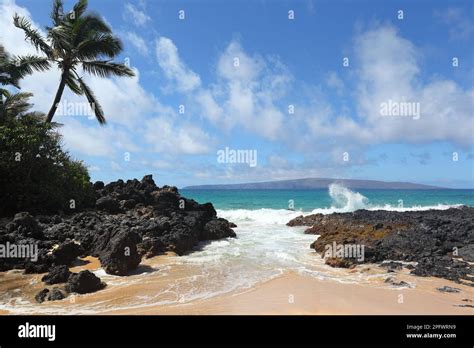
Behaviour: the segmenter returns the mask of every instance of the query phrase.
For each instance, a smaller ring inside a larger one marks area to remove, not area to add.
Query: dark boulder
[[[474,262],[474,243],[467,245],[462,247],[458,249],[458,256],[462,258],[465,261],[470,262]]]
[[[410,287],[412,286],[408,283],[404,281],[398,281],[400,282],[395,281],[395,279],[391,277],[390,277],[386,279],[385,280],[384,282],[393,286],[398,287]]]
[[[56,224],[55,224],[45,230],[45,234],[48,239],[53,240],[60,242],[64,242],[65,240],[69,238],[70,239],[74,237],[74,235],[72,232],[71,226],[69,223],[65,222],[61,222]]]
[[[403,264],[399,262],[390,261],[388,262],[384,262],[381,264],[379,265],[383,268],[386,268],[388,272],[394,272],[402,269],[403,268]]]
[[[48,271],[51,266],[53,262],[53,258],[48,252],[47,248],[39,248],[38,250],[37,261],[30,260],[26,261],[23,265],[25,275],[26,274],[35,274],[48,272]]]
[[[141,182],[145,187],[148,186],[153,187],[151,188],[156,188],[156,185],[153,179],[153,176],[151,175],[146,175],[142,178]]]
[[[134,199],[124,199],[119,202],[120,209],[125,210],[129,210],[135,207],[137,203],[138,202]]]
[[[138,266],[141,260],[141,256],[137,250],[137,244],[142,241],[141,237],[135,232],[124,230],[120,230],[114,234],[106,245],[105,249],[101,251],[99,257],[101,265],[108,274],[118,275],[122,276],[127,274]]]
[[[104,185],[105,186],[103,182],[101,181],[96,181],[93,185],[93,189],[96,191],[104,189]]]
[[[62,266],[57,266],[52,268],[49,272],[49,273],[43,276],[41,280],[47,284],[49,285],[67,282],[71,273],[66,265],[60,265]]]
[[[9,233],[13,233],[17,238],[21,237],[26,238],[43,239],[44,237],[43,231],[38,222],[34,217],[27,212],[21,212],[16,214],[11,222],[6,225],[6,231]]]
[[[112,197],[108,196],[106,196],[99,198],[96,202],[96,206],[98,210],[101,210],[112,214],[121,212],[120,211],[120,205],[118,200]]]
[[[236,233],[232,230],[228,221],[224,219],[220,218],[216,218],[206,223],[203,229],[200,240],[213,240],[231,237],[236,237]]]
[[[351,268],[355,266],[355,265],[351,260],[347,259],[334,257],[330,257],[325,260],[325,264],[326,264],[332,267],[339,268]]]
[[[66,297],[65,295],[59,288],[55,287],[49,293],[47,297],[47,300],[50,301],[62,300],[63,299]]]
[[[46,288],[42,290],[35,295],[35,300],[39,303],[41,303],[45,301],[47,296],[49,292],[49,289]]]
[[[78,273],[72,273],[69,278],[65,288],[67,292],[71,293],[75,292],[76,293],[82,294],[94,292],[102,289],[107,285],[101,281],[99,277],[98,277],[86,269]]]
[[[171,227],[171,230],[160,238],[163,245],[165,245],[167,250],[172,251],[178,254],[178,255],[182,255],[189,251],[193,249],[194,246],[198,244],[199,240],[199,231],[198,227],[191,227],[184,223],[180,222],[175,224]]]
[[[458,288],[456,288],[448,286],[444,286],[436,289],[441,292],[454,293],[458,293],[462,291]]]
[[[65,265],[69,266],[77,257],[83,254],[84,250],[79,244],[72,241],[68,241],[60,244],[57,248],[53,250],[52,254],[53,258],[54,265]]]
[[[155,191],[151,193],[153,207],[157,210],[162,211],[167,211],[176,210],[180,208],[180,198],[178,194],[174,192],[170,191],[165,191],[161,190],[159,191]],[[185,202],[183,199],[182,203],[185,207]]]

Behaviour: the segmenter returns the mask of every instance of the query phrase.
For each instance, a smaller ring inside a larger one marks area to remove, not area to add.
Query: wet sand
[[[474,289],[467,286],[461,285],[435,278],[418,279],[416,289],[401,289],[352,284],[346,284],[330,281],[323,281],[307,276],[292,273],[288,273],[259,285],[254,288],[244,292],[236,292],[185,305],[163,306],[155,306],[147,308],[105,312],[104,314],[222,314],[276,315],[280,314],[295,315],[328,315],[335,314],[342,315],[359,314],[363,315],[376,314],[384,315],[389,314],[456,314],[474,315],[474,308],[456,307],[455,304],[473,304],[462,300],[467,298],[474,301]],[[453,286],[463,290],[459,293],[442,293],[435,289],[446,285]],[[412,276],[402,276],[396,278],[413,281]]]
[[[375,274],[374,279],[368,284],[343,283],[331,280],[321,280],[314,277],[293,272],[286,272],[271,280],[259,283],[248,289],[240,289],[208,298],[180,302],[179,292],[190,287],[206,286],[197,278],[191,283],[185,280],[192,276],[193,269],[185,265],[173,265],[173,269],[167,271],[166,265],[172,264],[176,257],[172,255],[164,255],[144,261],[135,274],[125,277],[116,277],[109,279],[107,288],[92,294],[70,296],[63,300],[38,304],[34,303],[34,295],[45,286],[40,280],[42,275],[22,275],[20,271],[12,271],[0,274],[0,294],[12,293],[21,294],[21,299],[14,306],[19,308],[26,305],[23,300],[31,301],[28,314],[63,314],[80,313],[84,314],[177,315],[201,315],[234,314],[271,315],[286,314],[290,315],[373,314],[441,314],[474,315],[474,308],[456,306],[459,305],[474,305],[474,288],[442,279],[430,277],[426,278],[409,275],[407,270],[389,274],[398,282],[404,280],[414,288],[397,288],[383,282],[387,275],[386,270],[374,265],[366,265],[353,270],[343,270],[349,273]],[[88,257],[70,270],[76,272],[83,269],[100,270],[100,265],[97,259]],[[460,293],[442,293],[435,289],[444,286],[449,286],[461,289]],[[171,280],[181,285],[165,291]],[[0,314],[15,314],[16,311],[0,310]],[[141,298],[145,299],[139,305],[131,302]],[[161,295],[156,296],[158,289]]]

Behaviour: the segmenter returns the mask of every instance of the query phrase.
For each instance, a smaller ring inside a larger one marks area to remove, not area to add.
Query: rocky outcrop
[[[112,235],[104,234],[98,238],[103,240],[100,244],[104,248],[97,252],[102,266],[107,273],[115,275],[127,275],[130,271],[135,269],[139,264],[141,260],[141,256],[137,249],[137,244],[141,242],[142,238],[135,232],[127,230],[116,230]]]
[[[201,240],[211,240],[225,238],[230,236],[232,237],[236,237],[235,232],[231,228],[231,224],[225,219],[220,218],[218,219],[214,219],[210,221],[205,224],[201,236]]]
[[[66,296],[63,291],[62,291],[58,288],[56,287],[49,291],[47,298],[48,301],[54,301],[64,299]]]
[[[71,265],[74,260],[84,252],[84,251],[80,244],[72,241],[68,241],[58,245],[57,247],[53,249],[52,254],[53,263],[56,265],[67,265],[67,266]]]
[[[84,270],[78,273],[73,273],[71,274],[65,287],[66,291],[70,293],[75,293],[82,294],[94,292],[102,289],[107,285],[101,281],[100,278],[95,275],[91,272],[87,270]]]
[[[35,295],[35,300],[39,303],[41,303],[45,301],[49,293],[49,289],[46,288],[42,290]]]
[[[63,265],[61,266],[57,266],[51,269],[48,274],[44,275],[41,280],[46,284],[50,285],[67,282],[71,273],[68,268],[67,266]]]
[[[100,198],[96,201],[96,206],[98,210],[101,210],[110,213],[117,213],[121,211],[119,201],[115,198],[109,196],[105,196]]]
[[[138,266],[143,256],[150,257],[168,251],[173,251],[180,255],[190,252],[202,241],[236,236],[227,220],[217,218],[215,210],[211,203],[201,204],[181,196],[176,187],[167,186],[157,187],[151,175],[147,175],[140,181],[136,179],[127,181],[119,180],[106,185],[100,181],[93,184],[96,194],[96,209],[78,212],[71,215],[33,216],[26,212],[18,213],[12,218],[0,219],[0,244],[10,243],[34,245],[38,247],[37,261],[26,258],[0,259],[0,271],[16,268],[25,270],[25,273],[43,273],[50,272],[44,279],[49,284],[63,283],[66,272],[56,266],[70,266],[76,262],[78,257],[91,255],[98,257],[105,272],[116,275],[126,275]]]
[[[358,245],[364,247],[363,258],[348,257],[343,259],[347,262],[329,260],[330,265],[347,267],[349,263],[379,263],[385,261],[401,261],[414,263],[410,273],[421,276],[435,276],[467,284],[473,286],[474,275],[471,265],[474,247],[474,208],[468,207],[463,207],[444,210],[433,210],[404,212],[359,210],[351,213],[336,213],[327,215],[317,214],[298,217],[290,221],[287,225],[292,226],[310,226],[304,233],[319,235],[318,239],[310,246],[323,256],[329,246],[336,245]],[[394,272],[402,265],[396,263],[388,264],[388,270]]]

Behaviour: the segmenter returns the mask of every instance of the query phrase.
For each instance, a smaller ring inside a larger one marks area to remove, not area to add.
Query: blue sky
[[[138,75],[132,79],[88,79],[103,107],[108,121],[107,127],[100,127],[95,120],[79,114],[58,115],[54,119],[60,123],[65,145],[74,157],[85,161],[94,180],[127,179],[153,173],[158,184],[171,184],[179,187],[192,184],[231,183],[311,177],[351,178],[417,182],[452,187],[474,187],[474,13],[472,1],[234,1],[144,1],[90,0],[89,9],[100,13],[124,42],[124,52],[117,60],[128,62]],[[0,24],[7,29],[0,36],[0,40],[10,52],[21,55],[32,51],[20,32],[11,25],[11,15],[16,12],[28,16],[40,29],[49,24],[50,0],[0,0]],[[57,70],[27,77],[21,89],[34,92],[35,109],[48,111],[59,79]],[[257,151],[258,165],[252,168],[247,163],[218,163],[217,152],[224,148]],[[393,115],[381,116],[380,105],[390,100],[396,103],[408,102],[420,107],[419,117]],[[66,92],[64,102],[80,103],[85,101]],[[185,20],[179,20],[179,10],[184,10]],[[459,66],[453,67],[453,57],[458,58]],[[288,11],[294,11],[294,19],[288,19]],[[344,57],[349,58],[349,66],[343,66]],[[179,105],[186,107],[184,114],[179,113]],[[75,1],[65,1],[68,10]],[[295,113],[289,114],[289,105],[293,105]],[[403,10],[403,19],[399,19],[399,10]]]

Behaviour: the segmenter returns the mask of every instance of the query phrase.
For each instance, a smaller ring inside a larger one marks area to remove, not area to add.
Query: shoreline
[[[474,288],[439,278],[414,276],[403,270],[393,275],[397,282],[406,281],[415,288],[397,288],[385,283],[382,278],[375,277],[372,283],[348,283],[332,280],[324,280],[292,271],[287,271],[269,280],[261,281],[246,290],[242,288],[213,296],[209,298],[192,300],[186,303],[158,304],[150,303],[127,308],[127,303],[130,299],[151,294],[159,286],[181,278],[192,270],[185,268],[179,272],[174,272],[166,277],[159,279],[138,280],[126,285],[114,284],[99,292],[76,296],[74,304],[70,298],[36,305],[37,311],[33,310],[27,314],[44,315],[54,313],[58,307],[73,314],[75,310],[96,308],[93,315],[376,315],[420,315],[474,315],[474,309],[469,307],[456,307],[460,305],[474,305]],[[26,276],[10,272],[10,291],[21,284],[28,293],[30,300],[40,283],[38,274]],[[154,268],[176,262],[178,256],[170,254],[155,257],[144,262],[146,266]],[[85,269],[93,271],[101,271],[100,264],[96,258],[88,258],[89,263],[72,267],[71,270],[78,271]],[[369,265],[356,271],[383,275],[385,270],[376,265]],[[461,290],[457,293],[440,292],[436,289],[444,286],[454,287]],[[0,309],[0,315],[14,315],[21,314]],[[8,274],[2,273],[2,278],[8,278]],[[106,307],[98,305],[108,301]],[[9,283],[0,282],[4,286]],[[351,273],[356,270],[346,270]],[[158,271],[156,277],[161,277]],[[58,310],[57,315],[63,315]],[[88,313],[76,313],[80,315]],[[109,309],[115,307],[119,309]]]
[[[460,285],[437,278],[427,278],[419,282],[417,288],[411,289],[396,289],[370,286],[359,284],[348,284],[331,281],[319,280],[313,277],[302,275],[292,272],[287,272],[276,278],[260,283],[249,289],[229,293],[183,305],[157,306],[152,306],[144,308],[106,311],[98,314],[109,315],[404,315],[474,315],[474,309],[466,307],[455,307],[455,304],[463,304],[462,299],[467,298],[474,300],[474,290],[464,285]],[[435,289],[439,286],[455,286],[461,289],[461,293],[442,293]],[[404,296],[403,303],[399,303],[399,294]],[[409,279],[414,276],[407,276],[399,279]]]

